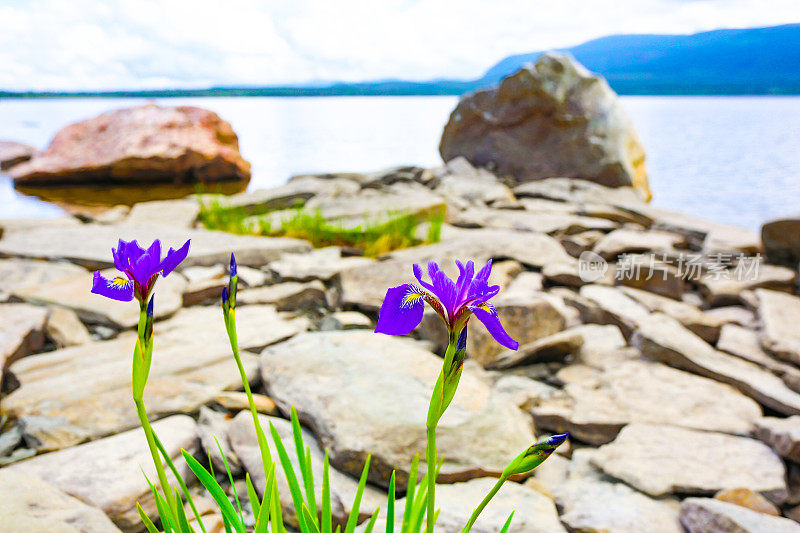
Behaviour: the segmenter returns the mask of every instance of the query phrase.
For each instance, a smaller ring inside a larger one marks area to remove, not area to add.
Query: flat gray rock
[[[200,197],[204,202],[217,201],[221,207],[240,210],[248,214],[255,215],[281,209],[290,209],[304,204],[310,199],[318,195],[332,196],[346,194],[356,194],[360,189],[359,184],[354,180],[343,178],[325,179],[313,176],[296,176],[286,184],[268,189],[259,189],[229,196],[216,197]]]
[[[407,215],[426,216],[439,212],[444,213],[447,207],[444,199],[435,194],[425,187],[417,184],[409,184],[397,183],[381,190],[369,189],[362,189],[355,195],[316,196],[306,203],[305,207],[312,212],[319,212],[325,219],[332,220],[345,221],[353,219],[360,220],[364,219],[373,221],[390,218],[399,215]]]
[[[661,361],[669,365],[731,385],[765,406],[787,415],[800,414],[800,394],[787,387],[783,380],[769,371],[753,363],[717,350],[686,329],[673,319],[660,313],[655,313],[642,323],[631,340],[631,344],[639,349],[647,357]]]
[[[289,311],[312,308],[325,308],[327,303],[325,286],[318,279],[307,283],[293,282],[287,282],[250,289],[241,290],[237,294],[237,305],[260,304],[272,304],[280,311]]]
[[[536,213],[527,211],[481,208],[471,208],[453,216],[450,223],[456,226],[472,228],[484,228],[507,229],[552,234],[572,234],[591,230],[610,231],[617,228],[618,224],[606,219],[559,213]]]
[[[139,423],[130,396],[130,366],[135,337],[129,333],[118,339],[93,343],[32,356],[13,365],[11,369],[21,386],[3,400],[0,412],[36,423],[23,426],[24,435],[39,452],[58,449],[135,427]],[[220,310],[215,306],[210,308],[189,308],[167,321],[156,324],[155,345],[152,367],[145,394],[149,415],[154,416],[195,412],[222,391],[240,389],[241,380],[227,340]],[[237,322],[240,331],[239,342],[246,371],[251,376],[257,376],[257,356],[243,350],[259,350],[269,344],[283,340],[307,328],[307,319],[284,319],[268,306],[245,306],[237,310]]]
[[[781,377],[788,387],[796,391],[800,391],[800,370],[795,365],[781,361],[767,353],[762,348],[758,333],[754,330],[733,324],[725,324],[721,329],[719,338],[716,344],[717,349],[754,363],[772,372]]]
[[[145,224],[156,224],[161,227],[182,228],[187,229],[193,227],[197,221],[200,214],[201,207],[199,201],[191,199],[169,200],[142,202],[134,204],[123,223],[135,226]]]
[[[729,488],[746,488],[762,494],[770,500],[780,505],[788,496],[783,462],[770,448],[758,441],[749,438],[661,425],[635,423],[626,426],[612,443],[602,446],[593,459],[593,463],[606,473],[653,497],[659,497],[675,493],[684,494],[707,495]]]
[[[711,272],[705,274],[697,280],[706,299],[711,306],[735,305],[742,302],[742,292],[760,288],[792,293],[796,281],[797,275],[796,271],[785,267],[761,263],[756,266],[746,260],[740,263],[741,272],[737,272],[736,268],[721,273]],[[752,271],[747,270],[752,267]]]
[[[464,235],[435,244],[412,247],[391,253],[386,260],[341,271],[342,303],[346,306],[352,306],[371,311],[379,309],[388,288],[404,283],[413,282],[412,265],[416,263],[423,266],[429,261],[436,261],[451,277],[458,273],[454,263],[456,259],[463,261],[473,260],[478,268],[489,259],[512,259],[522,264],[540,268],[551,261],[570,263],[575,260],[567,255],[562,246],[553,238],[543,234],[506,230],[480,229],[476,230],[464,230]]]
[[[608,187],[586,180],[571,178],[546,178],[521,184],[513,188],[515,195],[521,198],[543,198],[561,202],[613,204],[620,203],[646,206],[641,195],[631,187]]]
[[[346,270],[373,264],[376,260],[362,257],[342,257],[341,249],[337,247],[327,247],[313,250],[307,253],[288,253],[283,255],[277,260],[270,263],[269,268],[285,281],[299,281],[303,282],[315,280],[329,281],[340,273]]]
[[[65,307],[50,307],[46,327],[46,335],[58,348],[62,348],[84,344],[92,341],[91,334],[80,320],[75,312]]]
[[[506,350],[500,353],[489,367],[500,369],[508,368],[525,364],[554,361],[563,361],[567,356],[578,353],[584,342],[584,337],[579,330],[584,326],[573,327],[535,340],[531,343],[521,344],[517,350]]]
[[[709,498],[688,498],[682,502],[680,510],[680,520],[688,533],[795,533],[800,532],[800,524],[789,519],[767,515],[738,505]]]
[[[675,319],[688,329],[708,342],[715,343],[719,338],[722,327],[728,320],[724,317],[704,312],[696,306],[688,303],[663,296],[645,290],[629,287],[622,287],[621,290],[628,296],[632,298],[652,312],[660,312],[668,315]]]
[[[295,239],[236,235],[223,232],[194,229],[169,228],[156,225],[105,225],[87,224],[83,225],[50,225],[32,228],[28,231],[12,231],[0,240],[0,256],[12,256],[35,259],[64,259],[89,268],[110,268],[114,267],[111,250],[117,246],[119,239],[129,240],[137,239],[141,245],[149,245],[154,239],[161,239],[163,250],[169,247],[178,248],[188,239],[192,239],[191,249],[186,260],[181,264],[183,268],[196,265],[208,266],[228,263],[232,252],[236,253],[237,263],[254,267],[263,266],[285,253],[309,251],[311,247],[307,242]]]
[[[413,455],[418,452],[424,458],[426,416],[431,390],[441,368],[441,359],[407,339],[390,337],[366,331],[305,333],[265,350],[261,355],[262,374],[268,393],[285,413],[293,404],[301,418],[317,435],[322,445],[331,449],[331,463],[341,470],[358,476],[369,453],[372,457],[370,480],[385,487],[392,470],[397,469],[398,487],[404,487]],[[454,482],[500,472],[505,464],[534,441],[529,418],[505,396],[492,395],[491,387],[469,370],[465,370],[456,396],[439,425],[437,446],[445,461],[439,476],[439,482]],[[419,469],[426,470],[423,459]]]
[[[581,287],[578,295],[593,302],[599,309],[598,316],[593,319],[604,324],[609,324],[618,326],[625,337],[629,338],[640,322],[646,319],[649,315],[648,309],[627,295],[622,289],[592,284]]]
[[[578,440],[597,445],[612,441],[625,425],[636,422],[671,425],[704,430],[746,435],[753,429],[755,421],[761,417],[761,409],[757,403],[729,386],[654,362],[643,360],[630,360],[602,371],[574,372],[578,367],[574,365],[558,373],[556,378],[566,383],[563,389],[534,403],[532,410],[537,427],[560,433],[568,431]]]
[[[136,532],[144,529],[136,509],[137,501],[152,520],[157,516],[154,500],[144,476],[154,481],[157,477],[142,429],[135,429],[108,438],[26,460],[4,468],[3,472],[14,473],[25,476],[34,476],[45,480],[65,493],[100,509],[123,531]],[[194,420],[186,416],[174,416],[152,423],[154,430],[186,480],[190,479],[190,473],[182,460],[177,460],[182,448],[194,454],[199,447]]]
[[[518,295],[510,290],[493,299],[491,303],[495,306],[500,320],[508,334],[522,345],[529,345],[536,341],[553,335],[566,327],[567,319],[550,299],[546,298],[543,293],[536,295]],[[468,325],[467,348],[467,356],[487,367],[493,366],[507,349],[498,343],[479,320],[473,318]]]
[[[0,304],[0,322],[2,326],[0,330],[0,384],[2,383],[4,371],[10,364],[19,359],[37,351],[41,348],[44,342],[44,330],[47,318],[47,312],[45,308],[23,304]]]
[[[566,461],[565,471],[551,479],[546,476],[541,477],[549,489],[553,491],[556,502],[561,510],[561,521],[572,531],[599,533],[611,532],[628,533],[682,533],[678,518],[678,501],[670,498],[653,499],[623,483],[616,482],[604,475],[590,464],[596,453],[596,449],[582,448],[572,453],[572,461]],[[537,472],[555,459],[555,455],[537,469]]]
[[[781,456],[796,462],[800,462],[800,416],[792,416],[787,418],[765,417],[756,422],[756,429],[754,433],[755,437],[767,444]]]
[[[758,304],[758,316],[762,326],[762,332],[761,337],[764,348],[778,357],[795,364],[800,364],[800,333],[797,326],[800,322],[800,298],[786,293],[764,289],[759,289],[755,291]]]
[[[34,476],[12,471],[4,471],[0,477],[0,529],[10,532],[21,533],[112,533],[120,531],[102,511],[66,494],[52,485]]]
[[[119,302],[91,292],[93,274],[86,271],[79,274],[43,285],[30,286],[14,291],[16,297],[31,303],[64,307],[72,310],[86,323],[100,324],[120,329],[134,328],[137,324],[139,317],[139,305],[133,302]],[[155,318],[159,319],[170,316],[181,308],[183,301],[183,293],[187,282],[179,275],[173,274],[157,281],[156,288]],[[114,278],[120,274],[115,270],[108,270],[101,273],[108,278]]]
[[[85,273],[85,269],[71,263],[63,262],[54,262],[12,258],[8,259],[0,259],[0,300],[4,299],[3,294],[6,298],[12,293],[19,289],[35,286],[43,286],[62,279]]]
[[[617,229],[603,237],[595,244],[593,251],[606,259],[610,259],[623,254],[650,252],[668,252],[684,245],[685,239],[679,235],[661,231],[639,231],[627,229]]]

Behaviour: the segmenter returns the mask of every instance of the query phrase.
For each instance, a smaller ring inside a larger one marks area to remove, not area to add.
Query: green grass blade
[[[179,493],[177,489],[174,489],[175,508],[177,511],[178,516],[177,519],[179,526],[180,531],[184,533],[194,533],[194,531],[189,524],[186,516],[184,507]]]
[[[158,529],[157,529],[152,521],[143,510],[139,503],[137,501],[136,507],[139,515],[148,532],[149,533],[159,533]]]
[[[349,514],[345,529],[345,533],[353,533],[358,522],[359,510],[363,493],[366,483],[370,464],[371,456],[368,456],[365,463],[351,510]]]
[[[306,525],[307,523],[307,531],[310,533],[320,533],[320,531],[316,524],[316,520],[311,514],[306,504],[304,502],[302,506],[302,510],[305,520]]]
[[[171,458],[158,437],[154,431],[153,435],[156,445],[164,461],[172,472],[180,487],[184,497],[191,507],[193,514],[203,533],[207,533],[198,511],[193,500],[186,484]]]
[[[396,495],[395,492],[395,471],[393,471],[390,479],[388,491],[387,516],[386,527],[386,533],[394,533],[394,523],[395,499]]]
[[[331,499],[329,465],[329,451],[326,447],[324,455],[323,470],[322,493],[322,498],[321,533],[332,533],[332,520]]]
[[[370,518],[368,523],[365,528],[364,533],[372,533],[378,518],[380,510],[380,505],[375,511]]]
[[[255,488],[252,483],[249,473],[247,473],[245,478],[248,496],[248,497],[254,517],[259,515],[261,503],[256,492]]]
[[[305,486],[307,497],[307,501],[309,506],[309,510],[314,517],[318,517],[314,478],[311,457],[311,451],[309,446],[306,446],[305,460],[306,464],[304,479]]]
[[[416,453],[413,458],[409,474],[403,518],[402,522],[401,533],[408,533],[410,525],[413,503],[414,505],[419,462],[419,453]]]
[[[275,481],[275,463],[271,463],[271,470],[267,473],[263,500],[261,501],[259,509],[257,513],[254,512],[255,520],[255,533],[267,533],[267,529],[269,524],[270,504],[270,499]],[[253,486],[253,494],[257,503],[258,499]],[[251,483],[248,487],[252,487]]]
[[[514,511],[512,511],[507,520],[503,526],[500,532],[501,533],[507,533],[509,529],[514,515]]]
[[[143,470],[141,470],[144,477],[153,495],[159,517],[162,523],[162,527],[164,528],[164,533],[171,533],[172,529],[172,518],[170,512],[169,507],[158,491],[157,487],[153,484]]]
[[[155,499],[156,507],[164,529],[164,533],[171,533],[174,531],[173,520],[170,514],[169,506],[165,499],[158,492],[153,485],[153,492]]]
[[[286,477],[293,503],[300,527],[301,531],[306,531],[305,518],[302,512],[302,505],[304,502],[297,477],[287,452],[274,425],[270,421],[270,428],[274,443],[278,452],[279,458]]]
[[[310,457],[310,449],[305,446],[302,435],[302,430],[294,406],[292,406],[290,412],[293,438],[300,467],[306,495],[306,501],[310,512],[317,522],[317,509],[313,473]]]
[[[239,516],[241,522],[243,525],[244,521],[243,514],[240,501],[231,471],[226,456],[219,443],[215,435],[214,434],[214,439],[223,461],[228,478],[230,484],[234,494],[234,498],[236,503]]]
[[[241,533],[245,532],[244,524],[239,521],[236,511],[224,491],[210,473],[193,457],[186,450],[182,450],[183,457],[194,474],[216,502],[224,519],[234,526],[237,532]]]
[[[272,525],[272,533],[285,533],[286,529],[283,522],[281,506],[277,489],[276,483],[273,483],[272,494],[270,501],[270,521]]]

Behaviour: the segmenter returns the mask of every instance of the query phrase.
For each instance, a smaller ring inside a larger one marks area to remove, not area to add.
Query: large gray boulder
[[[622,108],[615,94],[604,79],[591,73],[569,56],[549,53],[542,56],[534,65],[525,67],[502,81],[498,87],[477,92],[462,99],[452,113],[443,133],[439,149],[445,162],[462,155],[476,166],[493,166],[499,175],[511,175],[518,183],[552,177],[570,177],[587,179],[611,187],[634,185],[646,198],[650,196],[645,167],[645,154],[634,127]]]

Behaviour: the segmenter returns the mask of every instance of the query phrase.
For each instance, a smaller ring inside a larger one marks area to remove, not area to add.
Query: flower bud
[[[536,468],[550,456],[556,448],[564,442],[570,434],[566,433],[552,436],[536,443],[528,448],[514,459],[503,471],[503,477],[528,473]]]
[[[238,285],[238,281],[237,264],[233,253],[232,252],[230,263],[230,271],[229,284],[226,290],[223,291],[223,306],[226,312],[235,308],[236,298],[236,293]]]

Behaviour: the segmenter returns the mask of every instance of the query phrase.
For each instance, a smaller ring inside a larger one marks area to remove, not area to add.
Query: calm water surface
[[[800,97],[623,97],[624,106],[633,120],[645,145],[654,205],[757,230],[763,221],[783,215],[800,214]],[[189,104],[213,109],[232,124],[239,136],[241,152],[253,165],[251,188],[275,186],[285,181],[290,175],[303,172],[368,171],[399,164],[436,165],[440,163],[437,148],[441,131],[458,98],[452,97],[344,97],[340,98],[194,98],[161,100],[166,105]],[[51,100],[0,100],[0,139],[13,139],[44,147],[61,126],[105,111],[144,102],[138,99],[55,99]],[[17,194],[6,177],[0,175],[0,217],[49,217],[60,213],[58,207]]]

